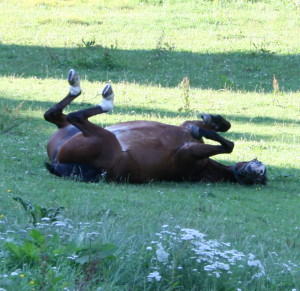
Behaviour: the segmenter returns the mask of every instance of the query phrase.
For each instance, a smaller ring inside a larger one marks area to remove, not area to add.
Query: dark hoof
[[[79,81],[80,81],[78,73],[73,69],[70,69],[68,75],[68,81],[71,86],[79,86]]]
[[[211,126],[213,130],[221,132],[225,132],[229,130],[231,126],[230,122],[229,122],[220,115],[212,115],[204,113],[200,115],[201,116],[205,125],[207,126]]]
[[[112,96],[114,94],[112,88],[111,84],[107,84],[104,88],[102,92],[103,99],[104,98],[106,99]]]

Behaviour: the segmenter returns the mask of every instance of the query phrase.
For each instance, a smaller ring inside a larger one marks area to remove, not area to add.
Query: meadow
[[[235,0],[182,0],[101,0],[30,0],[26,1],[0,0],[0,211],[0,290],[251,290],[300,290],[300,199],[299,180],[300,172],[299,133],[300,111],[300,6],[297,0]],[[245,186],[227,183],[191,183],[153,182],[143,185],[108,183],[83,183],[51,176],[44,167],[47,141],[56,128],[43,120],[43,113],[54,103],[62,99],[69,92],[66,77],[69,68],[74,68],[80,73],[83,94],[66,109],[66,113],[92,106],[100,102],[100,91],[107,82],[111,82],[116,94],[114,112],[93,117],[92,121],[102,126],[130,120],[154,120],[177,125],[186,120],[200,118],[201,112],[224,115],[232,124],[232,129],[223,135],[236,143],[233,154],[213,157],[226,165],[257,158],[267,164],[269,184],[265,186]],[[182,81],[188,77],[189,86]]]

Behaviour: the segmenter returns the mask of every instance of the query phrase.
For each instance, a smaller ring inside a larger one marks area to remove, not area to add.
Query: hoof
[[[70,69],[69,73],[68,74],[68,81],[70,85],[70,94],[73,95],[77,96],[80,95],[81,91],[80,84],[80,79],[78,74],[74,69]]]
[[[202,118],[204,123],[206,126],[210,126],[212,123],[212,117],[211,115],[206,113],[202,113],[201,115],[201,119]]]
[[[107,84],[104,88],[102,92],[102,94],[103,98],[108,99],[112,98],[114,95],[111,84]]]
[[[78,74],[74,69],[70,69],[68,75],[68,81],[71,86],[79,86],[80,84],[80,79]]]
[[[111,111],[113,109],[114,97],[114,92],[113,92],[111,84],[107,84],[104,88],[102,92],[102,96],[103,98],[100,104],[98,105],[105,111]]]
[[[231,126],[230,122],[229,122],[220,115],[212,115],[204,113],[202,113],[201,116],[205,125],[207,126],[211,126],[213,130],[223,132],[225,132],[229,130]]]

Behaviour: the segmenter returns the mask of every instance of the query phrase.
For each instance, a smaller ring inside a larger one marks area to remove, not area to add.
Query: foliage
[[[12,274],[12,278],[8,279],[5,277],[0,278],[0,287],[15,286],[16,280],[14,280],[15,274],[29,278],[23,281],[30,281],[35,287],[41,290],[50,286],[54,290],[68,284],[63,280],[64,276],[55,270],[67,268],[79,276],[83,274],[82,278],[76,283],[82,288],[87,287],[90,283],[94,276],[101,273],[107,261],[115,259],[116,246],[108,243],[102,244],[96,241],[90,240],[86,243],[86,235],[80,234],[76,234],[69,231],[72,229],[70,222],[60,216],[61,221],[57,220],[58,214],[63,207],[60,207],[55,211],[56,215],[53,215],[52,209],[38,206],[34,208],[31,203],[25,202],[22,198],[17,197],[16,201],[20,202],[29,216],[34,218],[33,222],[36,228],[28,228],[27,231],[20,236],[20,229],[16,234],[6,241],[3,246],[5,251],[2,255],[2,259],[6,260],[6,269]],[[62,233],[56,229],[63,226],[67,228]],[[40,214],[40,212],[44,214],[38,219],[36,214]],[[48,217],[46,217],[45,212],[47,213]]]
[[[184,110],[186,112],[190,111],[190,81],[188,77],[184,77],[179,86],[182,92],[183,107],[178,108],[179,112]]]
[[[5,102],[1,102],[0,121],[0,133],[7,133],[11,131],[11,130],[19,125],[20,121],[20,114],[23,103],[24,102],[19,103],[17,106],[13,107],[9,106],[10,105],[3,103]]]
[[[52,222],[58,221],[61,217],[61,211],[65,208],[61,207],[58,207],[57,209],[41,207],[39,205],[35,206],[33,206],[30,202],[26,202],[20,197],[13,197],[13,199],[19,203],[30,217],[34,226],[43,219]]]

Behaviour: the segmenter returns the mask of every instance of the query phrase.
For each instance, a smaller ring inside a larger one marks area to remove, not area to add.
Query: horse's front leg
[[[201,127],[193,125],[191,127],[191,134],[195,139],[202,140],[203,137],[220,143],[220,145],[212,145],[196,142],[191,142],[184,144],[180,150],[179,150],[177,155],[180,160],[188,160],[203,159],[208,158],[212,156],[220,154],[231,153],[234,147],[234,143],[222,137],[216,132],[213,130],[207,130]]]
[[[200,127],[204,129],[211,130],[218,132],[227,132],[231,127],[231,123],[224,118],[220,115],[213,115],[205,113],[201,113],[202,120],[186,121],[180,126],[190,129],[193,125]]]

